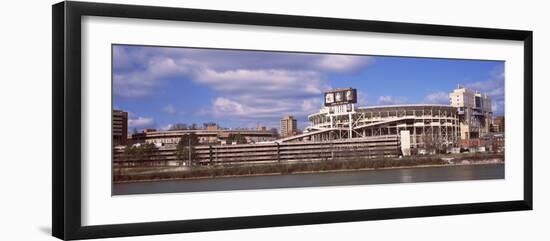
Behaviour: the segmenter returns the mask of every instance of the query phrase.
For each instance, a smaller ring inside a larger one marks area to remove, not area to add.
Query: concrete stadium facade
[[[449,105],[421,104],[362,107],[356,108],[354,104],[320,108],[320,112],[307,116],[310,123],[303,134],[279,140],[285,142],[304,140],[315,141],[325,141],[339,139],[364,138],[372,137],[401,135],[402,131],[407,131],[410,138],[410,148],[423,148],[430,142],[431,144],[436,143],[444,147],[456,147],[460,138],[460,123],[457,108]]]

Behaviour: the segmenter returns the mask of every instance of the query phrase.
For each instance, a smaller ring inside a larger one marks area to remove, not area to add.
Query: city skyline
[[[128,129],[140,129],[144,128],[167,129],[174,123],[199,124],[213,122],[228,128],[253,128],[259,125],[279,129],[279,120],[286,115],[295,116],[298,121],[298,128],[303,129],[307,123],[306,116],[318,112],[323,102],[323,92],[335,88],[353,87],[358,90],[358,106],[429,103],[434,104],[449,104],[449,93],[459,84],[488,94],[492,99],[495,116],[504,114],[504,61],[434,59],[426,58],[322,54],[183,48],[113,45],[113,108],[128,111]]]

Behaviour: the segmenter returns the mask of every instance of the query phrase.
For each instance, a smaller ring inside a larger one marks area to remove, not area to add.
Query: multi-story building
[[[499,116],[494,118],[492,128],[493,126],[493,132],[504,132],[505,130],[505,121],[504,116]]]
[[[112,135],[113,145],[124,145],[127,143],[128,129],[128,113],[120,110],[113,110],[112,113]]]
[[[292,116],[285,116],[280,122],[280,133],[282,137],[285,137],[292,136],[297,134],[297,120]]]
[[[219,130],[219,126],[218,125],[214,123],[209,123],[211,124],[206,125],[206,130],[211,131],[215,131]]]
[[[450,102],[452,106],[457,108],[460,122],[460,133],[461,139],[473,139],[481,137],[490,132],[492,121],[492,111],[491,98],[485,94],[465,88],[465,87],[460,86],[449,94]]]

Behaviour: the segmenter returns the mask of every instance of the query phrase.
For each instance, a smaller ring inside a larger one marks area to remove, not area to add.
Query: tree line
[[[192,130],[205,129],[209,126],[216,126],[217,124],[213,122],[202,123],[202,128],[200,128],[198,124],[194,123],[190,124],[181,123],[177,123],[170,126],[169,130]]]

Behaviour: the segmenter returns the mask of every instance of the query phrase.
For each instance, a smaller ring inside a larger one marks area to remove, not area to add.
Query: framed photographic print
[[[283,226],[524,210],[532,210],[532,31],[527,31],[237,12],[79,2],[55,3],[53,12],[53,235],[62,239],[78,239]]]

